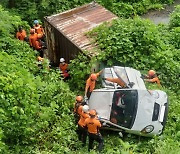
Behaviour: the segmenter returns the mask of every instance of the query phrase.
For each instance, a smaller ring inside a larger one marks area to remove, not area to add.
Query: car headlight
[[[155,99],[158,99],[159,97],[159,93],[156,91],[152,91],[151,94]]]
[[[147,126],[143,129],[140,131],[143,133],[150,133],[154,130],[154,126],[153,125],[149,125]]]

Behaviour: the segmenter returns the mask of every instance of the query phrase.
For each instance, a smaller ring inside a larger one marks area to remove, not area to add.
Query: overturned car
[[[102,78],[108,78],[106,77],[115,78],[121,78],[126,84],[133,83],[131,87],[127,88],[123,88],[116,84],[106,80],[102,81],[103,88],[99,89],[95,89],[92,93],[90,98],[88,102],[90,109],[96,109],[101,121],[103,122],[103,128],[113,129],[112,130],[124,132],[131,133],[144,136],[151,136],[161,134],[165,125],[167,117],[168,111],[168,98],[166,93],[160,90],[154,90],[150,91],[146,89],[143,79],[141,77],[141,73],[133,68],[115,66],[110,68],[105,68],[102,74]]]

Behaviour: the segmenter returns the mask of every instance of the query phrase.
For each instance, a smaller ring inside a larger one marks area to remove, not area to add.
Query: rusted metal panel
[[[52,25],[45,21],[44,23],[45,27],[45,32],[47,37],[48,36],[47,38],[46,36],[46,41],[48,49],[48,55],[47,55],[51,62],[54,62],[55,60],[56,55],[55,50],[55,45],[54,30],[56,28],[52,27]]]
[[[52,60],[56,63],[58,63],[59,57],[63,57],[67,60],[73,59],[75,55],[77,55],[79,51],[88,50],[92,56],[93,54],[93,50],[95,46],[86,36],[85,33],[91,30],[104,22],[117,18],[117,16],[116,16],[106,9],[100,5],[96,3],[92,2],[92,3],[84,5],[68,11],[58,14],[47,17],[45,19],[48,24],[46,24],[47,28],[46,32],[47,31],[46,37],[47,35],[48,48],[50,53],[49,54]],[[96,51],[95,49],[94,52]]]

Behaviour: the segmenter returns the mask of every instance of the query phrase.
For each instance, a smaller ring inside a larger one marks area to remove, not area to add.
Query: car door
[[[94,109],[98,112],[97,113],[100,117],[105,119],[108,120],[110,119],[110,116],[112,104],[112,99],[114,92],[114,90],[112,89],[96,89],[98,90],[94,90],[91,95],[89,100],[88,103],[90,109]]]
[[[137,90],[129,90],[119,89],[121,90],[116,90],[113,95],[111,111],[110,116],[110,121],[116,124],[127,128],[131,128],[134,122],[136,115],[137,110],[138,96]]]

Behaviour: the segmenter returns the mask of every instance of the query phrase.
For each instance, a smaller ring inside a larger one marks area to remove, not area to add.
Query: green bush
[[[5,37],[15,37],[16,32],[19,26],[23,26],[26,30],[29,30],[30,28],[26,21],[22,21],[20,17],[18,16],[12,15],[7,11],[4,10],[0,4],[0,14],[1,18],[0,27],[0,35],[2,38]]]
[[[80,54],[76,59],[72,60],[71,60],[69,68],[70,68],[70,74],[71,78],[70,81],[68,81],[71,86],[70,86],[72,90],[76,90],[77,92],[82,91],[86,90],[85,89],[86,80],[89,76],[91,70],[90,70],[92,65],[90,64],[92,64],[91,59],[89,59],[87,55]],[[84,96],[84,93],[83,94]]]
[[[139,19],[140,18],[135,18],[134,20],[130,19],[126,20],[121,19],[115,20],[111,26],[107,28],[107,25],[103,25],[97,28],[90,33],[98,44],[98,46],[103,52],[99,57],[101,62],[102,60],[106,65],[110,66],[114,65],[129,66],[141,70],[155,69],[156,71],[160,72],[160,76],[163,85],[176,90],[180,83],[178,79],[179,71],[180,66],[177,57],[177,53],[178,51],[173,48],[166,46],[165,41],[161,39],[161,35],[155,25],[148,21]]]
[[[63,150],[65,148],[69,151],[75,147],[76,139],[74,121],[72,111],[75,96],[69,89],[68,85],[64,83],[60,77],[59,72],[48,70],[46,66],[41,69],[37,66],[36,58],[36,54],[29,46],[26,42],[20,41],[14,38],[15,29],[23,23],[20,18],[9,14],[8,12],[1,9],[0,13],[2,17],[1,23],[0,48],[0,63],[1,67],[0,74],[0,89],[1,87],[0,96],[0,117],[1,115],[0,124],[0,152],[7,153],[36,153],[40,147],[40,149],[48,149],[57,148],[53,151]],[[58,142],[63,138],[63,142]],[[6,24],[9,29],[6,30]]]
[[[9,8],[12,12],[21,16],[23,20],[24,20],[28,21],[31,26],[33,25],[33,20],[38,19],[43,20],[44,17],[50,15],[68,10],[73,8],[93,1],[89,0],[70,0],[72,1],[67,0],[61,1],[63,0],[43,0],[39,1],[35,0],[15,0],[14,3],[8,3],[12,1],[4,1],[0,2],[0,4],[1,4],[7,8]],[[112,1],[104,0],[97,0],[97,2],[104,6],[111,11],[117,15],[121,17],[131,17],[137,14],[142,14],[146,12],[150,9],[162,8],[162,4],[171,3],[175,0],[128,0],[124,0],[120,2],[117,0],[110,0]]]
[[[180,49],[180,27],[176,27],[171,30],[169,40],[172,45],[177,49]]]
[[[177,5],[175,10],[174,11],[171,15],[170,22],[169,24],[170,28],[175,27],[180,27],[180,5]]]
[[[20,63],[12,56],[8,55],[4,52],[0,52],[0,63],[1,67],[0,74],[0,86],[1,90],[0,95],[0,102],[1,116],[0,127],[3,131],[3,135],[2,139],[8,146],[12,147],[16,147],[16,145],[23,145],[38,144],[39,147],[48,147],[52,146],[50,142],[53,142],[65,137],[69,136],[67,141],[65,141],[65,138],[63,143],[59,143],[59,146],[68,146],[72,145],[71,140],[74,140],[74,135],[70,137],[68,130],[73,133],[75,128],[73,122],[72,113],[71,115],[73,105],[72,102],[75,96],[69,89],[67,85],[63,81],[59,79],[59,73],[53,72],[46,74],[42,80],[40,76],[34,77],[30,72],[29,74],[28,69],[22,67]]]
[[[47,66],[41,69],[37,67],[36,60],[36,53],[29,47],[27,43],[14,39],[14,35],[17,27],[24,24],[28,28],[27,22],[22,22],[19,17],[12,15],[0,8],[1,21],[0,22],[0,66],[1,64],[0,76],[0,153],[56,153],[88,153],[87,146],[81,148],[81,143],[77,141],[77,136],[75,131],[76,127],[73,116],[72,111],[75,96],[67,84],[63,82],[59,75],[58,71],[47,69]],[[175,90],[175,92],[165,89],[161,89],[168,93],[169,99],[169,111],[168,120],[164,132],[161,136],[148,139],[129,134],[123,140],[119,138],[118,133],[102,131],[105,143],[104,153],[177,153],[180,151],[179,147],[180,117],[179,112],[180,108],[179,88],[179,56],[178,43],[174,42],[178,39],[178,28],[174,28],[169,31],[168,27],[162,25],[158,27],[147,21],[136,19],[124,20],[120,19],[116,21],[109,27],[103,25],[90,33],[89,35],[95,37],[94,41],[98,43],[100,49],[105,52],[92,59],[85,55],[80,55],[75,59],[71,61],[70,68],[71,80],[68,82],[71,88],[79,93],[84,93],[85,82],[91,72],[91,68],[96,60],[103,63],[108,66],[117,65],[121,65],[130,66],[142,70],[154,69],[160,72],[160,78],[163,84],[169,88]],[[44,3],[44,8],[49,8],[52,12],[55,1],[39,1]],[[150,90],[156,88],[151,84],[146,84]],[[76,4],[84,3],[84,0],[78,0]],[[67,5],[72,5],[73,2],[68,1]],[[113,4],[106,1],[106,5]],[[29,3],[34,3],[34,1],[29,1]],[[30,20],[34,18],[34,13]],[[132,13],[136,12],[133,9]]]

